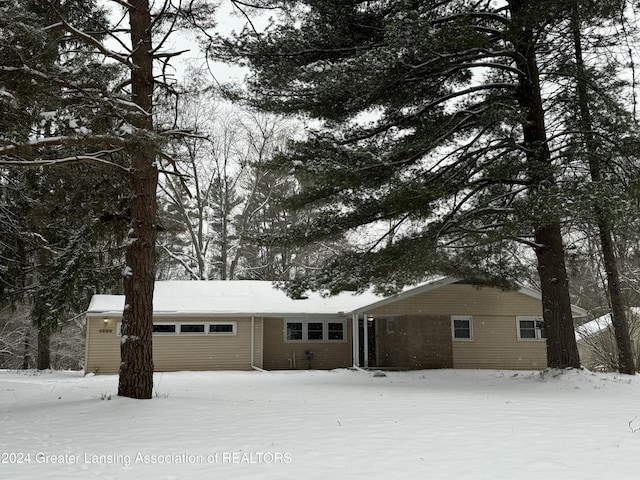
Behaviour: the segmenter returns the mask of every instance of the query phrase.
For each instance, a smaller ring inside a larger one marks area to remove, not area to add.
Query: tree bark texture
[[[536,228],[535,241],[540,247],[536,249],[537,265],[541,286],[543,315],[547,340],[547,362],[549,368],[557,368],[580,367],[580,360],[575,339],[575,334],[569,294],[569,288],[561,230],[559,221]]]
[[[611,310],[611,316],[616,341],[619,373],[634,375],[636,370],[628,323],[625,311],[618,266],[618,262],[614,247],[612,222],[598,202],[594,208],[594,215],[597,225],[607,282],[607,289]],[[588,163],[591,179],[595,183],[601,183],[603,179],[602,165],[594,135],[593,124],[589,99],[586,72],[582,51],[582,42],[578,8],[574,7],[572,22],[572,31],[574,44],[577,73],[577,92],[580,115],[580,121],[585,142],[585,153]]]
[[[37,344],[37,370],[46,370],[50,368],[51,364],[51,357],[50,350],[51,336],[47,328],[41,328],[38,333]]]
[[[146,114],[138,114],[133,122],[139,131],[130,149],[132,166],[131,181],[132,198],[130,203],[131,223],[126,254],[126,265],[124,275],[125,306],[123,316],[118,395],[140,399],[152,398],[153,384],[152,333],[153,317],[153,297],[155,274],[155,250],[157,230],[157,208],[156,193],[158,178],[156,163],[156,147],[152,137],[153,127],[152,113],[153,101],[153,58],[151,34],[151,18],[148,0],[129,1],[129,14],[131,29],[131,39],[133,50],[132,61],[135,66],[132,70],[131,81],[133,100]]]
[[[550,368],[580,367],[580,360],[575,338],[560,220],[557,215],[533,211],[534,223],[534,235],[536,246],[537,268],[540,278],[543,315],[547,337],[547,363]],[[509,5],[512,16],[516,66],[520,72],[519,81],[518,102],[523,112],[522,126],[528,173],[534,195],[543,194],[556,183],[547,139],[532,21],[532,2],[525,0],[510,0]]]

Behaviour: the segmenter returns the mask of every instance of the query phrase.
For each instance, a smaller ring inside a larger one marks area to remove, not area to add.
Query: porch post
[[[352,358],[354,367],[359,367],[359,337],[358,333],[359,321],[359,313],[353,313],[352,316]]]
[[[364,363],[364,368],[368,368],[368,354],[369,356],[368,347],[368,316],[365,312],[363,315],[363,345],[364,353],[363,357]]]

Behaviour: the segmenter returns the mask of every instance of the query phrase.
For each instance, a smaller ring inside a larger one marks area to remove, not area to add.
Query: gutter
[[[85,335],[85,350],[84,365],[83,372],[84,370],[84,375],[87,375],[87,370],[89,357],[89,353],[90,349],[89,348],[90,344],[89,337],[90,328],[89,323],[89,317],[86,312],[84,312],[85,318],[85,326],[86,330]]]

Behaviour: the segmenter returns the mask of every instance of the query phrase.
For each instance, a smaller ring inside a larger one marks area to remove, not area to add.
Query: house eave
[[[186,318],[206,317],[235,318],[248,318],[252,317],[261,318],[334,318],[338,317],[343,318],[351,317],[351,312],[324,312],[318,313],[296,312],[227,312],[195,311],[191,312],[177,311],[162,311],[160,312],[153,312],[153,318],[173,318],[177,317]],[[124,312],[115,310],[101,311],[87,312],[86,316],[91,318],[114,317],[121,317]]]

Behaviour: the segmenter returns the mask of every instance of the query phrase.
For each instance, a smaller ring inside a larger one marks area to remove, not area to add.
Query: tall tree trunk
[[[131,85],[134,103],[146,114],[136,117],[135,126],[140,130],[135,143],[130,149],[132,165],[131,180],[132,199],[130,203],[131,221],[124,279],[125,304],[122,326],[121,359],[118,395],[132,398],[147,399],[152,397],[153,383],[152,336],[153,314],[153,297],[155,273],[155,249],[157,230],[156,220],[157,210],[156,192],[158,179],[158,171],[155,163],[157,147],[152,137],[153,125],[152,113],[153,101],[153,58],[151,32],[151,19],[148,0],[132,0],[128,4],[131,29],[132,61],[135,66],[131,73]]]
[[[51,364],[51,354],[50,350],[51,336],[48,329],[44,329],[40,328],[38,332],[37,345],[37,370],[46,370],[50,368]]]
[[[620,282],[618,263],[614,247],[612,222],[597,202],[594,208],[594,215],[596,220],[607,280],[607,288],[617,348],[619,372],[631,375],[635,374],[635,364]],[[574,5],[571,25],[574,44],[577,73],[577,91],[580,116],[580,121],[584,139],[591,180],[597,184],[603,182],[603,176],[601,162],[593,131],[593,124],[589,99],[586,73],[582,52],[582,43],[579,12]]]
[[[545,330],[547,338],[547,362],[549,367],[556,368],[580,367],[580,360],[576,342],[569,293],[568,277],[566,272],[565,255],[562,239],[560,224],[558,221],[536,228],[535,235],[535,243],[540,246],[536,248],[537,264],[537,270],[539,274],[542,296],[543,317],[545,322]]]
[[[23,359],[22,370],[26,370],[30,368],[30,355],[31,345],[30,336],[30,332],[28,328],[25,329],[23,348]]]
[[[534,212],[534,235],[536,246],[536,253],[541,285],[543,314],[547,336],[547,365],[552,368],[580,367],[580,361],[575,338],[565,261],[565,255],[559,219],[557,215]],[[525,149],[530,182],[535,190],[533,194],[545,194],[546,189],[555,185],[556,181],[547,141],[539,75],[532,24],[534,20],[533,3],[527,0],[510,0],[509,5],[512,16],[516,63],[520,72],[519,83],[518,102],[524,113],[522,125]]]

